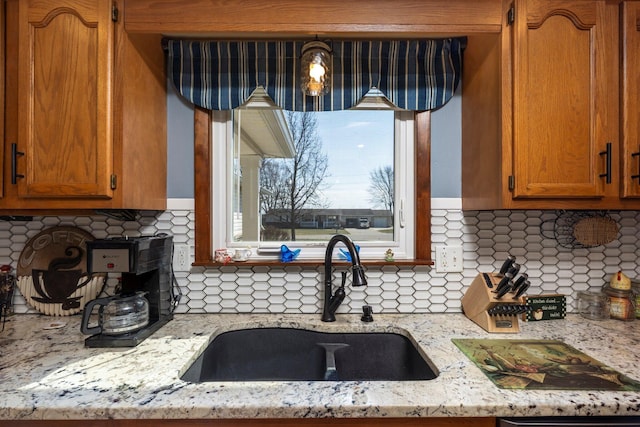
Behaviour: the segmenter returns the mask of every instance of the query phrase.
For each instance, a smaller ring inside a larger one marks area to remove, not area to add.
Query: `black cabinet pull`
[[[17,144],[12,142],[11,147],[11,184],[16,184],[18,178],[24,178],[24,175],[17,173],[17,157],[25,154],[17,150]]]
[[[599,175],[600,177],[604,177],[607,184],[611,184],[612,168],[612,143],[608,142],[606,145],[606,150],[599,153],[602,157],[604,154],[605,158],[606,166],[605,173]]]
[[[638,157],[639,162],[638,165],[638,171],[639,173],[635,175],[631,175],[631,180],[636,179],[638,179],[640,185],[640,151],[632,153],[631,154],[632,158],[637,157]]]

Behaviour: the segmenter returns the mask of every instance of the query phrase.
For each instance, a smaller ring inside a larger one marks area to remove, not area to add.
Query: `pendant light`
[[[330,47],[325,43],[317,40],[303,44],[301,56],[301,90],[308,96],[321,96],[326,94],[330,90],[331,84],[331,69],[332,53]]]

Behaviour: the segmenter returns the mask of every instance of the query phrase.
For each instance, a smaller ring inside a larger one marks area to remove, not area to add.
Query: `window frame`
[[[214,113],[200,107],[194,107],[194,211],[195,226],[194,241],[195,256],[194,265],[205,266],[221,266],[214,261],[213,228],[216,216],[213,207],[212,181],[213,169],[211,146],[220,138],[214,138],[212,121]],[[430,175],[431,115],[429,111],[414,112],[414,180],[414,250],[415,255],[414,259],[397,260],[391,263],[381,260],[362,260],[366,264],[429,264],[433,264],[431,246],[431,213]],[[257,259],[241,265],[286,265],[278,260],[265,260]],[[308,259],[286,264],[304,264],[317,265],[323,263],[323,259],[313,260]]]
[[[220,211],[221,216],[213,225],[213,248],[227,248],[232,254],[235,249],[249,246],[253,248],[252,260],[278,258],[274,251],[279,251],[280,245],[285,244],[292,249],[302,249],[298,260],[324,258],[327,239],[284,241],[280,242],[230,241],[232,230],[230,206],[233,202],[232,185],[229,181],[233,166],[234,150],[232,141],[237,132],[234,111],[213,111],[211,115],[212,119],[213,140],[224,140],[226,144],[212,145],[213,162],[212,189],[212,206],[225,206]],[[393,125],[393,152],[395,180],[395,187],[394,239],[389,241],[356,241],[360,246],[360,260],[373,260],[383,258],[386,250],[390,248],[398,259],[413,259],[414,251],[414,221],[406,221],[405,212],[414,212],[414,177],[400,172],[412,167],[415,144],[408,147],[404,146],[407,141],[415,141],[413,121],[414,117],[413,112],[401,110],[394,111],[384,108],[394,114]],[[257,108],[280,108],[258,106]],[[377,111],[382,110],[378,105]]]

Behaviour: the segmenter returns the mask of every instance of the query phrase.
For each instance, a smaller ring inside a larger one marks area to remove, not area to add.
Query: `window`
[[[168,67],[172,80],[182,95],[196,106],[194,120],[195,164],[195,264],[200,265],[213,265],[214,236],[219,232],[211,226],[220,223],[220,208],[224,213],[227,200],[213,202],[212,173],[218,167],[212,163],[211,140],[214,146],[227,143],[226,135],[214,135],[211,124],[213,114],[206,111],[240,108],[256,85],[264,84],[274,102],[293,110],[322,110],[353,107],[352,100],[361,98],[375,86],[400,108],[414,109],[414,135],[415,163],[401,172],[402,176],[411,176],[415,179],[414,214],[405,218],[406,223],[414,226],[415,259],[405,262],[431,264],[430,233],[430,110],[437,109],[450,98],[458,84],[461,72],[462,53],[466,45],[466,37],[449,39],[422,40],[340,41],[334,45],[334,68],[340,70],[353,69],[345,75],[340,89],[327,98],[331,103],[324,105],[324,99],[309,99],[292,96],[297,90],[293,71],[296,55],[279,53],[278,49],[297,49],[299,41],[282,42],[256,41],[226,42],[222,41],[168,40],[167,45],[172,66]],[[254,51],[273,53],[250,56],[256,60],[237,60],[248,57],[242,51]],[[423,52],[428,60],[422,60],[422,54],[404,54],[404,47],[411,50]],[[391,52],[399,53],[405,60],[392,59]],[[339,65],[349,62],[349,58],[355,58],[354,67]],[[395,214],[408,211],[396,207]],[[395,66],[387,68],[387,59]],[[397,70],[396,65],[402,66],[403,71]],[[394,218],[394,232],[398,230]],[[362,226],[366,227],[367,221],[362,220]]]
[[[225,162],[213,152],[212,148],[226,145],[234,131],[230,112],[213,112],[196,107],[195,116],[195,220],[196,224],[195,239],[195,265],[214,265],[213,252],[220,241],[214,240],[214,236],[226,236],[226,218],[222,220],[227,202],[224,195],[220,194],[220,186],[214,185]],[[396,225],[400,220],[405,222],[405,242],[415,248],[413,258],[409,253],[407,262],[413,264],[431,264],[430,220],[430,112],[400,112],[401,120],[395,120],[396,135],[400,132],[412,133],[415,147],[412,160],[407,160],[402,168],[396,166],[395,173],[400,179],[413,178],[415,189],[411,198],[411,190],[407,190],[408,198],[402,203],[406,206],[396,206],[396,211],[403,207],[403,216],[393,220]],[[317,254],[323,253],[324,242],[316,247]],[[415,213],[409,213],[409,205],[415,206]],[[374,260],[381,260],[380,254],[376,254]],[[311,248],[304,249],[310,257]],[[364,258],[366,259],[366,248],[362,248]],[[395,259],[401,263],[400,256]],[[260,262],[253,257],[251,261]],[[318,254],[317,259],[323,258]]]
[[[405,221],[405,217],[413,210],[413,174],[402,173],[413,166],[413,113],[387,110],[356,110],[329,112],[297,113],[271,108],[241,108],[234,112],[213,112],[213,139],[226,143],[213,145],[215,164],[212,180],[214,187],[213,205],[217,214],[213,229],[214,246],[229,248],[251,246],[257,256],[275,257],[283,243],[292,248],[302,248],[299,258],[319,259],[324,255],[324,245],[335,232],[349,235],[359,247],[362,259],[382,259],[386,250],[391,248],[399,259],[414,258],[413,237],[413,221]]]

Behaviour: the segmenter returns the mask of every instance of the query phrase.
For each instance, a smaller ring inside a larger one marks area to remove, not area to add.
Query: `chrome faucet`
[[[341,285],[334,293],[332,282],[332,256],[334,248],[338,242],[344,243],[351,257],[353,277],[352,282],[352,286],[366,286],[367,282],[363,267],[360,263],[359,255],[351,239],[345,235],[337,234],[330,239],[327,245],[325,256],[324,299],[323,313],[321,320],[325,322],[332,322],[336,320],[335,313],[346,296],[345,290],[346,272],[342,272],[342,281]]]

